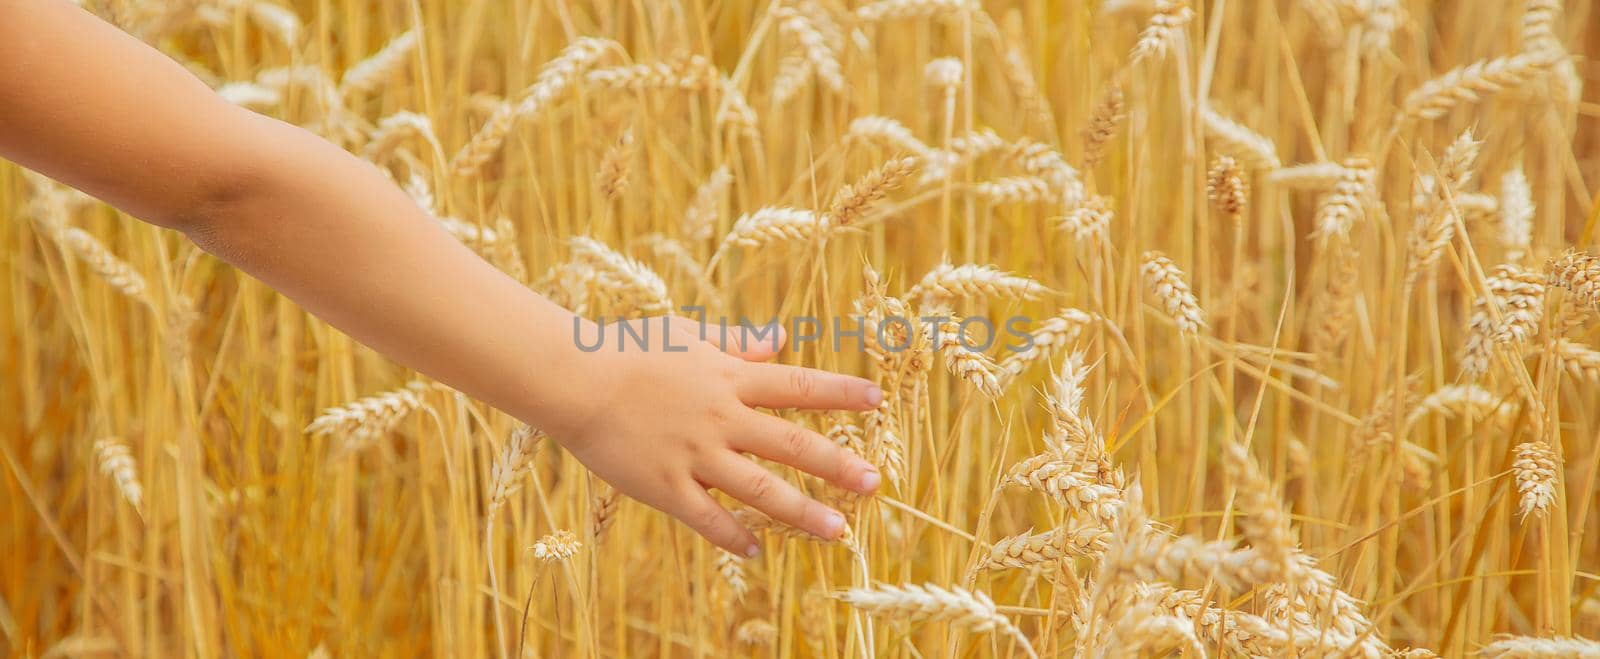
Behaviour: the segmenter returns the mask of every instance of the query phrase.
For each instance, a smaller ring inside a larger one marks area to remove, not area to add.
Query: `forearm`
[[[573,316],[497,270],[455,240],[375,168],[303,130],[252,114],[237,129],[248,137],[244,157],[251,158],[249,184],[205,218],[187,228],[190,237],[203,248],[250,273],[356,339],[398,361],[530,422],[556,422],[549,413],[564,404],[552,398],[573,388],[570,378],[538,377],[542,372],[583,373],[576,360],[588,358],[571,339]]]
[[[570,379],[536,378],[538,372],[591,373],[570,363],[583,356],[571,339],[571,316],[488,265],[448,235],[375,168],[303,130],[230,105],[161,53],[70,4],[57,0],[0,0],[0,154],[94,195],[139,218],[188,233],[198,244],[259,278],[360,341],[413,368],[531,422],[560,423],[548,411],[561,409],[551,393],[572,389]]]

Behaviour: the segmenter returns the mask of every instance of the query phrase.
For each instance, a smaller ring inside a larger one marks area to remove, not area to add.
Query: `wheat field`
[[[696,304],[712,316],[878,323],[887,332],[798,344],[781,360],[875,378],[888,396],[867,414],[784,413],[877,463],[888,478],[878,497],[855,499],[788,468],[772,468],[849,515],[845,538],[824,543],[744,509],[767,550],[750,561],[720,551],[665,515],[621,497],[534,429],[368,350],[185,240],[13,165],[0,166],[0,461],[0,654],[15,656],[613,657],[1600,656],[1600,249],[1600,4],[1589,0],[631,0],[87,0],[87,8],[167,53],[232,102],[302,126],[372,162],[486,260],[570,309],[595,318],[638,317]]]

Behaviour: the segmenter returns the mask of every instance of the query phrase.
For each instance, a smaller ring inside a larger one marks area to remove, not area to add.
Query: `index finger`
[[[884,396],[880,388],[866,379],[797,366],[766,363],[750,363],[743,369],[737,393],[745,404],[776,409],[823,409],[864,411],[876,408]]]

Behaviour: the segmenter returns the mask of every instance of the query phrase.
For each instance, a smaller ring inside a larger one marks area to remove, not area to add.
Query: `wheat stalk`
[[[623,304],[628,305],[640,314],[646,316],[670,314],[674,308],[666,285],[659,275],[643,264],[619,253],[593,238],[578,236],[571,240],[573,256],[576,262],[593,269],[596,283],[602,288],[618,296]]]
[[[739,217],[718,247],[707,270],[712,270],[734,248],[757,249],[781,243],[794,243],[807,242],[826,235],[830,228],[825,217],[808,210],[803,210],[786,207],[765,207]]]
[[[1047,179],[1037,176],[1014,176],[976,183],[971,188],[973,194],[996,203],[1007,204],[1022,204],[1060,201],[1061,197],[1057,188]]]
[[[1021,39],[1013,39],[1008,41],[1001,60],[1003,73],[1012,91],[1016,94],[1022,111],[1041,126],[1050,126],[1054,124],[1053,114],[1048,101],[1040,89],[1030,65],[1023,52],[1016,44]],[[954,88],[960,81],[949,83],[945,88]]]
[[[1423,202],[1415,211],[1417,216],[1416,227],[1412,235],[1406,277],[1407,285],[1412,284],[1420,277],[1430,272],[1453,237],[1461,212],[1454,199],[1465,192],[1465,188],[1471,177],[1471,166],[1477,155],[1481,144],[1469,130],[1461,134],[1442,155],[1438,167],[1438,173],[1431,183],[1418,182],[1418,189],[1432,188],[1423,196]]]
[[[733,181],[733,177],[725,165],[713,171],[696,190],[693,198],[684,213],[682,224],[683,235],[687,238],[697,240],[707,240],[716,229],[720,214],[720,207]]]
[[[1508,87],[1518,87],[1546,72],[1563,58],[1559,53],[1548,50],[1536,50],[1482,60],[1450,70],[1418,86],[1401,100],[1401,113],[1396,118],[1396,122],[1437,119],[1458,106],[1478,101],[1482,96],[1499,92]]]
[[[137,463],[132,456],[128,446],[118,439],[109,437],[96,440],[94,444],[94,452],[98,459],[101,472],[111,479],[124,499],[142,519],[144,514],[143,497],[143,489],[138,477]]]
[[[748,99],[733,81],[725,75],[719,75],[716,85],[721,97],[721,103],[715,118],[716,125],[720,128],[731,128],[744,137],[755,139],[759,137],[757,128],[758,118]]]
[[[392,431],[408,415],[422,404],[421,393],[428,387],[424,382],[413,380],[401,388],[361,398],[340,406],[327,408],[303,430],[313,437],[339,434],[344,436],[343,451],[358,450]]]
[[[1477,385],[1471,384],[1461,384],[1441,387],[1422,398],[1408,411],[1405,422],[1405,427],[1410,428],[1418,423],[1429,414],[1435,414],[1448,419],[1463,416],[1475,420],[1483,418],[1490,412],[1498,410],[1501,417],[1509,416],[1511,408],[1502,408],[1500,399],[1489,391]]]
[[[1276,185],[1300,188],[1323,188],[1330,187],[1346,176],[1351,168],[1340,162],[1322,161],[1279,167],[1267,173],[1266,180]]]
[[[1531,246],[1535,211],[1530,184],[1522,169],[1518,167],[1507,172],[1500,178],[1500,195],[1498,200],[1499,218],[1499,237],[1508,262],[1519,262],[1526,256]]]
[[[1206,137],[1217,142],[1220,148],[1239,158],[1249,166],[1259,169],[1277,169],[1281,166],[1276,147],[1270,139],[1220,114],[1207,105],[1202,105],[1201,110],[1201,117]]]
[[[1559,461],[1552,447],[1542,441],[1537,440],[1520,444],[1516,448],[1516,459],[1513,463],[1513,471],[1519,497],[1519,514],[1524,521],[1531,515],[1538,520],[1546,517],[1557,495]]]
[[[999,614],[992,600],[983,592],[973,593],[959,587],[944,588],[933,584],[909,584],[901,586],[886,585],[875,588],[853,588],[836,597],[856,608],[875,616],[907,619],[913,621],[948,621],[955,627],[976,632],[1000,631],[1011,636],[1031,658],[1037,659],[1037,655],[1028,639],[1004,616]]]
[[[589,536],[593,544],[598,545],[608,529],[614,524],[621,501],[621,493],[609,485],[600,485],[591,500],[589,524]]]
[[[874,22],[929,17],[978,9],[970,0],[879,0],[859,7],[853,12],[858,20],[866,22]]]
[[[1104,438],[1100,435],[1093,422],[1082,410],[1086,389],[1085,385],[1090,369],[1082,352],[1073,352],[1067,356],[1051,383],[1051,390],[1046,399],[1050,420],[1044,435],[1045,443],[1056,456],[1068,462],[1076,458],[1086,463],[1079,466],[1079,471],[1088,464],[1096,464],[1105,459]],[[1109,482],[1105,480],[1111,473],[1101,473],[1097,481],[1121,489],[1120,476]]]
[[[1156,0],[1154,13],[1140,35],[1130,56],[1132,62],[1136,64],[1151,59],[1163,59],[1181,37],[1184,29],[1193,17],[1193,10],[1182,0]]]
[[[1081,243],[1091,245],[1098,243],[1106,238],[1110,224],[1114,216],[1111,197],[1096,195],[1089,198],[1081,205],[1069,211],[1060,221],[1058,226],[1072,234],[1075,240]]]
[[[535,559],[548,563],[564,561],[575,555],[582,545],[576,535],[569,531],[563,530],[558,530],[542,538],[529,548]]]
[[[1085,526],[1076,528],[1063,527],[1039,534],[1026,533],[1001,539],[995,542],[989,553],[977,567],[982,570],[991,570],[1007,568],[1023,569],[1037,566],[1041,564],[1076,557],[1097,556],[1105,550],[1108,531],[1098,526]]]
[[[1239,529],[1266,561],[1279,565],[1286,573],[1289,569],[1289,557],[1297,545],[1296,535],[1290,527],[1290,520],[1271,481],[1264,475],[1245,447],[1237,443],[1229,442],[1223,448],[1223,464],[1236,491],[1234,501],[1245,515],[1235,519]]]
[[[720,549],[715,552],[713,561],[716,571],[733,594],[736,601],[742,601],[749,590],[749,586],[745,576],[744,558]]]
[[[1084,172],[1092,172],[1104,156],[1107,146],[1119,127],[1126,118],[1124,95],[1120,85],[1111,83],[1092,111],[1087,125],[1081,133],[1083,148],[1080,166]]]
[[[1375,170],[1368,159],[1356,156],[1340,162],[1338,176],[1318,201],[1315,221],[1316,227],[1315,236],[1325,244],[1330,240],[1348,238],[1351,230],[1357,222],[1366,216],[1367,201],[1375,195]]]
[[[603,155],[597,177],[599,189],[607,201],[616,201],[628,187],[631,168],[630,164],[636,151],[633,129],[631,126],[624,129]]]
[[[1570,340],[1564,338],[1555,341],[1554,349],[1558,360],[1573,378],[1593,382],[1600,382],[1600,351],[1594,350]]]
[[[846,85],[837,54],[819,29],[806,14],[792,7],[780,6],[777,10],[778,25],[781,32],[798,43],[803,57],[810,70],[811,75],[830,91],[837,93],[844,91]]]
[[[1040,322],[1031,332],[1026,346],[1006,356],[999,365],[1007,381],[1016,378],[1034,364],[1048,359],[1056,349],[1069,345],[1076,341],[1085,329],[1099,320],[1093,315],[1077,309],[1066,309],[1052,317]]]
[[[1207,193],[1212,205],[1229,218],[1233,223],[1241,222],[1248,206],[1249,196],[1249,185],[1238,162],[1228,156],[1220,156],[1215,159],[1207,177]]]
[[[1165,311],[1174,321],[1183,334],[1193,336],[1206,326],[1198,301],[1190,289],[1183,272],[1166,256],[1156,251],[1148,251],[1141,258],[1141,270],[1147,289],[1162,305]]]
[[[999,379],[1000,369],[987,355],[968,346],[960,319],[952,319],[941,322],[929,322],[927,330],[933,338],[935,352],[943,352],[948,371],[973,385],[982,395],[991,400],[997,399],[1001,394]]]
[[[917,160],[911,157],[890,160],[839,191],[829,208],[823,215],[822,223],[831,228],[848,227],[860,221],[870,207],[883,199],[893,190],[897,188],[916,170]]]
[[[362,154],[366,160],[380,164],[391,154],[397,151],[406,139],[419,138],[425,141],[442,160],[443,149],[436,135],[431,121],[426,116],[406,111],[399,111],[380,119],[376,128],[370,133]],[[423,206],[431,211],[432,203]]]
[[[1504,659],[1564,658],[1569,659],[1593,659],[1600,658],[1600,642],[1574,637],[1558,637],[1502,636],[1477,651],[1477,656]]]
[[[417,48],[419,41],[419,35],[416,30],[408,30],[393,38],[375,53],[346,69],[339,83],[339,92],[344,98],[371,93],[402,69]]]
[[[453,175],[464,178],[473,176],[497,153],[518,120],[535,116],[562,97],[581,74],[616,44],[608,40],[590,37],[581,37],[575,40],[541,69],[534,83],[522,93],[517,101],[503,103],[457,154],[450,165]]]
[[[648,90],[674,90],[688,92],[695,92],[707,90],[718,80],[717,70],[705,56],[692,54],[662,61],[592,69],[584,72],[583,81],[589,86],[607,89],[640,92]]]
[[[853,119],[848,126],[845,137],[847,141],[867,142],[900,149],[925,157],[932,155],[932,149],[920,140],[901,122],[887,117],[877,116],[865,116]]]
[[[751,647],[772,647],[778,639],[778,628],[770,622],[756,617],[742,622],[734,631],[734,641],[740,645]]]
[[[942,57],[931,60],[924,68],[923,73],[925,82],[931,87],[939,91],[947,100],[954,96],[957,90],[962,84],[965,67],[959,58],[951,57]]]
[[[92,235],[78,227],[62,226],[55,234],[55,239],[66,246],[97,275],[118,292],[135,300],[148,303],[146,280],[132,266],[109,250]]]
[[[1600,313],[1600,258],[1585,252],[1570,250],[1560,256],[1549,260],[1546,271],[1547,282],[1552,286],[1558,286],[1568,291],[1575,301],[1588,307],[1594,312]]]
[[[801,92],[812,79],[814,69],[809,60],[802,55],[790,55],[781,59],[778,66],[778,71],[774,78],[771,95],[773,104],[780,106],[786,104]]]
[[[1012,467],[1002,481],[1003,485],[1022,487],[1048,495],[1063,505],[1074,510],[1081,510],[1108,527],[1115,525],[1125,505],[1119,489],[1095,481],[1083,474],[1071,464],[1052,454],[1043,454],[1025,459]]]
[[[1521,347],[1537,335],[1544,313],[1545,279],[1536,273],[1511,264],[1504,264],[1496,267],[1486,281],[1486,294],[1475,301],[1467,330],[1467,337],[1461,359],[1461,369],[1467,377],[1476,378],[1487,372],[1494,348],[1503,348],[1514,354],[1520,353]]]
[[[485,517],[486,528],[492,528],[497,513],[522,487],[521,474],[531,462],[534,451],[541,439],[547,438],[545,434],[529,426],[521,426],[509,437],[503,450],[492,466],[486,498],[487,502]]]
[[[952,265],[946,262],[934,267],[905,295],[923,307],[939,307],[961,300],[992,298],[1023,300],[1037,299],[1049,290],[1031,279],[1006,273],[991,265],[970,264]]]

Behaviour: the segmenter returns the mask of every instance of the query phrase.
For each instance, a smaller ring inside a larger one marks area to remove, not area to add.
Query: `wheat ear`
[[[976,9],[972,0],[879,0],[859,7],[854,12],[856,19],[865,22],[870,22],[929,17],[967,11]]]
[[[1037,659],[1037,655],[1030,642],[1010,620],[1001,614],[987,594],[981,592],[973,593],[959,587],[944,588],[933,584],[909,584],[902,586],[886,585],[875,588],[853,588],[837,597],[856,608],[878,617],[902,618],[914,621],[947,621],[959,628],[977,632],[999,631],[1010,635],[1030,657]]]
[[[422,404],[421,394],[427,386],[420,381],[413,381],[401,388],[358,399],[341,406],[328,408],[305,428],[305,432],[313,436],[323,436],[337,433],[345,435],[343,451],[356,450],[389,433],[408,415]]]
[[[411,55],[417,48],[420,39],[416,30],[409,30],[392,39],[379,50],[369,57],[354,64],[344,72],[339,85],[339,93],[347,99],[355,95],[371,93],[402,69]]]
[[[1540,520],[1546,517],[1557,496],[1559,461],[1552,447],[1540,440],[1519,444],[1516,449],[1517,457],[1513,463],[1513,471],[1519,496],[1519,514],[1524,521],[1530,516]]]
[[[657,273],[638,261],[621,254],[593,238],[579,236],[572,239],[571,243],[575,262],[592,268],[596,275],[595,282],[618,297],[638,313],[645,316],[653,316],[671,313],[674,307],[665,283]]]
[[[740,645],[750,647],[772,647],[778,639],[779,629],[770,622],[759,618],[753,618],[743,622],[736,627],[734,633],[734,641]]]
[[[1206,325],[1202,311],[1181,270],[1165,255],[1156,251],[1148,251],[1143,255],[1141,268],[1147,289],[1161,304],[1166,313],[1171,317],[1183,335],[1195,336]]]
[[[1274,144],[1270,139],[1215,111],[1207,105],[1201,107],[1201,117],[1207,139],[1217,142],[1220,148],[1239,158],[1252,167],[1262,169],[1276,169],[1282,166]]]
[[[608,50],[616,47],[615,43],[605,39],[581,37],[566,47],[562,52],[543,67],[532,85],[523,92],[518,101],[503,103],[457,154],[451,163],[451,171],[457,176],[465,178],[475,175],[500,149],[518,119],[535,116],[566,94],[577,77]]]
[[[1431,80],[1424,82],[1404,97],[1396,122],[1437,119],[1457,106],[1478,101],[1483,96],[1524,84],[1552,68],[1562,57],[1560,53],[1548,50],[1536,50],[1482,60],[1450,70]]]
[[[1574,637],[1555,637],[1503,636],[1477,651],[1477,656],[1500,659],[1543,658],[1583,659],[1600,659],[1600,642]]]
[[[1549,260],[1545,274],[1549,285],[1562,287],[1578,302],[1587,306],[1594,312],[1600,312],[1600,258],[1586,252],[1570,250],[1558,257]]]
[[[94,452],[98,456],[99,466],[102,473],[111,478],[118,491],[139,516],[143,519],[143,489],[138,477],[137,464],[131,454],[129,447],[118,439],[109,437],[94,441]]]
[[[529,548],[535,559],[548,563],[564,561],[576,554],[582,545],[575,534],[566,530],[558,530],[542,538]]]
[[[865,175],[857,181],[841,189],[824,215],[823,223],[831,228],[846,227],[859,222],[870,208],[903,183],[917,168],[917,160],[913,158],[898,158],[887,162]]]
[[[994,298],[1020,300],[1037,299],[1049,290],[1031,279],[1007,273],[991,265],[967,264],[957,266],[942,262],[927,274],[905,294],[923,307],[941,307],[959,300]]]
[[[1154,12],[1139,37],[1131,54],[1131,61],[1136,64],[1149,59],[1163,60],[1183,34],[1183,30],[1193,17],[1193,10],[1183,0],[1156,0]]]

